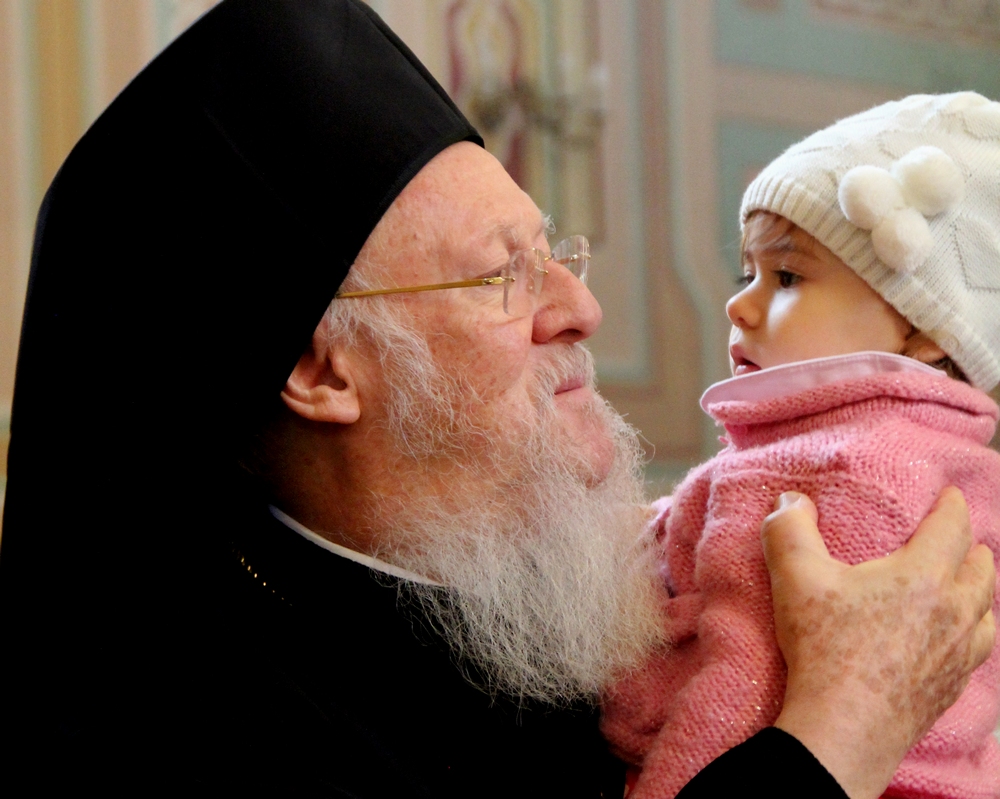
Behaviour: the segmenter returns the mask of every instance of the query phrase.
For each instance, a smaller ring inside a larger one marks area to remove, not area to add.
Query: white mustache
[[[589,350],[581,342],[568,345],[553,345],[554,349],[545,353],[546,364],[538,371],[536,391],[543,396],[551,396],[565,386],[579,384],[594,389],[596,388],[596,371],[594,359]]]

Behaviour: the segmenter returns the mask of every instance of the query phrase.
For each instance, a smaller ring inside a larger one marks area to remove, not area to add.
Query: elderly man
[[[408,51],[365,6],[352,0],[230,0],[206,16],[139,76],[85,136],[58,175],[41,211],[17,379],[0,579],[6,646],[2,715],[6,743],[4,777],[47,790],[100,786],[102,792],[340,796],[621,796],[625,772],[599,739],[595,701],[600,687],[658,646],[657,597],[643,532],[636,436],[596,393],[584,341],[600,323],[600,308],[585,286],[587,242],[574,236],[549,248],[544,216],[483,149],[477,134]],[[969,543],[961,499],[947,494],[909,545],[887,560],[849,568],[828,559],[804,498],[787,497],[765,530],[779,638],[790,669],[785,707],[776,725],[715,762],[684,790],[694,797],[752,785],[775,792],[876,797],[908,747],[951,702],[992,645],[992,561]]]

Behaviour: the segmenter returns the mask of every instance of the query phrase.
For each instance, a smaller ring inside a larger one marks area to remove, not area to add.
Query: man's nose
[[[750,284],[726,302],[726,313],[732,324],[740,328],[749,328],[756,327],[760,322],[760,316],[759,303],[755,301],[753,290],[755,284]]]
[[[584,283],[563,265],[550,261],[545,265],[548,272],[544,279],[538,307],[533,318],[533,341],[540,343],[552,342],[573,343],[591,337],[602,321],[602,311],[596,299]]]

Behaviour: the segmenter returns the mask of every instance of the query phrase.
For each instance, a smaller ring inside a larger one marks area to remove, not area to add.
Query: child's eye
[[[796,284],[801,280],[801,276],[795,273],[782,269],[776,271],[779,284],[782,288],[789,288]]]
[[[754,280],[754,275],[750,273],[745,273],[738,276],[735,281],[736,286],[741,289],[746,286],[750,284]]]

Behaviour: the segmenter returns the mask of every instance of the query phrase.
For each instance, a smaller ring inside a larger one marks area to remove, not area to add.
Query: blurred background
[[[728,376],[726,301],[738,270],[738,203],[745,185],[761,167],[796,139],[841,117],[910,93],[971,89],[1000,100],[1000,0],[369,0],[372,5],[426,64],[484,135],[488,146],[543,209],[553,214],[559,234],[585,233],[595,246],[591,285],[605,311],[605,324],[592,340],[603,392],[646,436],[650,488],[665,491],[692,464],[718,449],[717,432],[703,417],[696,403],[706,385]],[[207,8],[214,0],[0,0],[0,498],[3,489],[19,327],[27,282],[34,219],[46,188],[75,141],[141,67]],[[66,386],[66,413],[73,414],[73,386]]]

